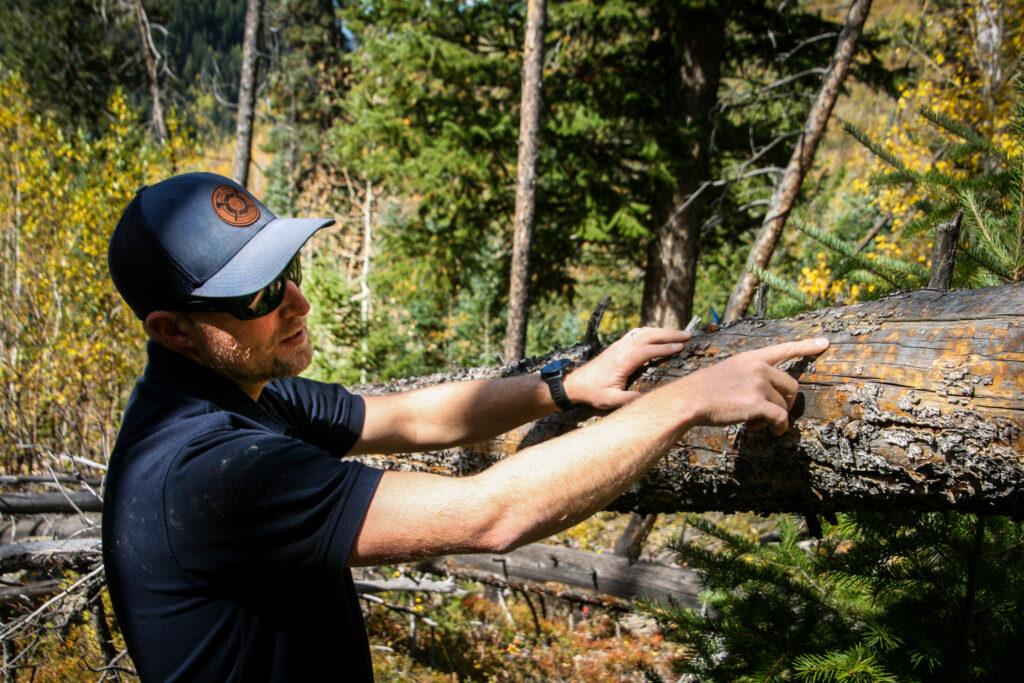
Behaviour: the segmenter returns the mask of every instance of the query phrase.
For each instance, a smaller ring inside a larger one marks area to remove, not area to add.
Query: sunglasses
[[[278,308],[283,301],[288,279],[300,286],[302,280],[301,263],[297,253],[281,273],[270,283],[256,292],[235,297],[217,298],[194,298],[183,303],[177,310],[204,312],[226,312],[241,320],[248,320],[265,316]]]

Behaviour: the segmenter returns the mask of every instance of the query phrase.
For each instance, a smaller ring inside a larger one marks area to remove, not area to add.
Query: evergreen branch
[[[970,246],[961,245],[961,250],[972,260],[978,265],[998,277],[1004,282],[1013,281],[1010,273],[1004,269],[1001,265],[992,260],[991,256],[982,250],[978,250]]]
[[[923,104],[918,110],[919,114],[936,126],[967,141],[969,145],[973,146],[973,151],[984,151],[999,158],[1004,164],[1009,162],[1006,154],[989,139],[980,134],[969,126],[943,113],[935,111]]]
[[[990,254],[994,262],[1007,263],[1012,261],[1011,256],[1005,246],[989,229],[983,213],[983,209],[974,192],[966,191],[960,194],[961,201],[968,211],[968,228],[973,224],[975,234],[978,238],[979,246]]]
[[[755,265],[751,268],[751,272],[760,280],[766,283],[772,288],[777,290],[798,303],[808,307],[812,306],[811,300],[801,291],[794,285],[775,273],[766,269],[763,269]]]
[[[872,174],[869,179],[870,185],[877,187],[899,187],[917,182],[919,178],[915,172],[908,169],[903,170],[882,172],[877,172]]]
[[[875,254],[869,260],[876,265],[893,272],[914,277],[921,281],[927,281],[929,277],[929,271],[916,263],[906,261],[883,254]],[[904,281],[901,288],[909,289],[911,284]]]
[[[830,652],[823,655],[805,655],[797,658],[794,662],[794,668],[799,679],[815,683],[821,683],[845,681],[871,681],[879,683],[897,683],[897,677],[887,671],[863,645],[859,644],[847,650]]]
[[[687,520],[689,525],[704,534],[720,540],[732,549],[747,553],[756,553],[762,548],[757,542],[745,536],[731,532],[722,526],[714,523],[702,516],[690,515]]]
[[[903,172],[912,173],[895,154],[890,152],[873,140],[864,132],[852,124],[845,122],[842,125],[843,130],[849,134],[870,151],[891,166],[899,171]]]
[[[886,281],[892,288],[897,289],[901,287],[900,282],[903,273],[894,273],[890,267],[888,272],[882,272],[879,268],[885,269],[888,264],[882,260],[868,258],[866,254],[857,251],[856,246],[848,243],[833,235],[808,225],[801,220],[795,218],[790,221],[802,232],[836,252],[840,253],[855,263],[862,269],[875,273]]]

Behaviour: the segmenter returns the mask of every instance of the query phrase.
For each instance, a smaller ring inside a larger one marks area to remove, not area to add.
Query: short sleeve
[[[315,445],[339,457],[349,452],[361,435],[365,417],[365,402],[361,396],[351,393],[341,385],[319,382],[303,378],[290,378],[271,382],[264,390],[261,400],[266,402],[269,408],[286,419],[298,438]]]
[[[164,488],[165,510],[171,551],[181,568],[197,575],[212,577],[226,573],[241,576],[326,567],[344,568],[382,473],[355,461],[341,460],[326,451],[293,438],[258,430],[233,429],[206,435],[200,442],[191,444],[169,468]]]

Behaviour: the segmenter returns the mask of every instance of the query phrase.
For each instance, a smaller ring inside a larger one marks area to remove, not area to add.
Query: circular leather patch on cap
[[[212,196],[212,203],[215,212],[223,221],[235,227],[246,227],[258,220],[260,216],[259,208],[248,194],[238,189],[228,185],[220,185],[214,189]]]

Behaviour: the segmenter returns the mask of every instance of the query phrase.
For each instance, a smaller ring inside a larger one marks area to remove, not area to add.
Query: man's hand
[[[788,416],[798,393],[798,381],[777,366],[782,363],[801,357],[818,355],[829,346],[826,338],[813,338],[770,346],[738,354],[713,366],[698,371],[673,383],[685,392],[686,400],[695,401],[696,412],[694,416],[697,425],[726,425],[749,421],[755,426],[768,423],[776,435],[782,435],[789,427]]]
[[[693,337],[691,332],[646,327],[632,330],[611,345],[594,359],[568,374],[565,380],[566,393],[573,403],[584,403],[600,409],[612,409],[623,405],[640,396],[640,392],[624,390],[628,377],[645,364],[655,359],[675,354],[682,350],[684,342]]]

